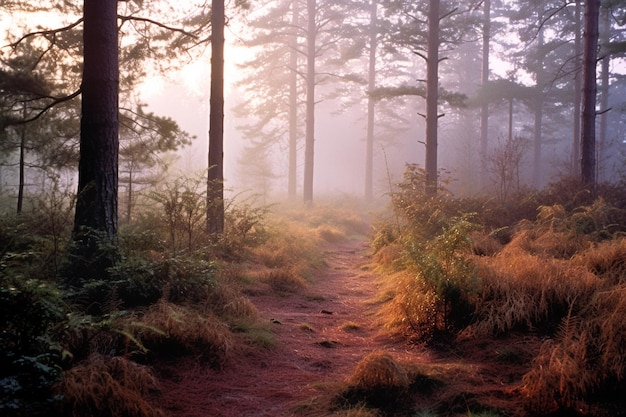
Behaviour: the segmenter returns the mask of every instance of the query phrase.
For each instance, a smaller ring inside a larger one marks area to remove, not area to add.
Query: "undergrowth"
[[[164,414],[145,400],[147,393],[159,389],[150,367],[163,361],[193,356],[203,367],[220,368],[227,367],[230,359],[251,349],[272,349],[276,343],[270,325],[260,320],[258,312],[246,295],[246,287],[260,285],[285,296],[305,288],[315,269],[322,265],[320,247],[324,241],[338,241],[363,228],[363,220],[344,214],[341,221],[324,223],[322,211],[316,211],[319,222],[315,227],[312,213],[282,217],[270,213],[271,206],[259,205],[254,198],[226,201],[225,232],[219,236],[207,236],[202,215],[206,212],[205,182],[192,178],[180,178],[138,198],[142,203],[150,202],[151,206],[135,210],[133,219],[121,227],[113,267],[93,274],[74,275],[73,261],[90,262],[70,256],[72,200],[67,193],[42,196],[39,202],[33,196],[32,212],[0,216],[0,409],[2,416],[43,415],[94,416],[159,416]],[[111,245],[103,240],[97,250],[111,252]],[[250,281],[237,278],[246,275]]]
[[[554,412],[567,413],[585,407],[596,407],[610,414],[612,404],[624,404],[614,386],[623,386],[626,375],[626,327],[623,323],[626,295],[624,278],[626,270],[625,205],[620,187],[600,186],[603,193],[598,198],[566,181],[553,184],[544,191],[517,195],[510,201],[495,201],[484,198],[456,199],[443,189],[435,196],[425,194],[423,171],[414,166],[408,166],[404,179],[392,196],[392,215],[380,222],[371,240],[379,272],[386,276],[380,295],[382,322],[389,328],[411,339],[431,341],[443,333],[453,338],[504,337],[508,334],[521,333],[544,340],[540,349],[535,351],[528,370],[518,382],[519,392],[529,412],[534,415]]]

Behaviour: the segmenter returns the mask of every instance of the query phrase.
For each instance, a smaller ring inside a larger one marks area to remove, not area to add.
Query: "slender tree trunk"
[[[315,79],[316,41],[317,29],[315,20],[316,16],[316,0],[307,0],[307,14],[308,18],[307,35],[307,60],[306,83],[307,87],[306,98],[306,129],[305,146],[304,177],[303,198],[306,205],[312,204],[313,200],[314,151],[315,131]]]
[[[537,56],[536,79],[536,96],[534,104],[534,127],[533,158],[533,186],[537,188],[541,187],[541,183],[543,178],[542,155],[543,129],[544,92],[544,59],[543,55],[544,41],[544,31],[543,26],[538,30],[537,41]]]
[[[580,146],[581,124],[581,111],[582,89],[581,66],[582,47],[581,36],[581,0],[576,0],[575,7],[575,34],[574,57],[575,66],[574,91],[573,116],[574,114],[572,157],[572,173],[577,172],[580,161]]]
[[[298,36],[294,29],[293,39],[290,54],[290,68],[289,99],[289,161],[288,184],[288,195],[289,199],[295,199],[297,192],[297,164],[298,118]],[[295,28],[299,27],[299,19],[298,0],[292,0],[292,27]]]
[[[512,143],[513,139],[513,120],[514,111],[513,113],[514,107],[514,98],[510,96],[509,100],[508,119],[508,137],[509,143]]]
[[[365,199],[370,202],[373,198],[373,150],[375,122],[375,100],[368,94],[367,109],[367,122],[366,145],[365,184]],[[372,92],[376,86],[376,58],[378,39],[377,4],[377,0],[372,0],[371,4],[370,15],[369,57],[368,80],[368,92]]]
[[[482,57],[481,80],[481,84],[484,88],[489,81],[489,68],[490,46],[490,37],[491,25],[490,21],[491,7],[491,0],[485,0],[483,6],[483,23],[482,46]],[[480,170],[480,184],[485,187],[487,180],[487,161],[488,139],[488,130],[489,104],[486,100],[481,104],[480,117],[480,147],[479,151],[481,172]]]
[[[602,113],[599,115],[599,119],[597,145],[597,182],[602,183],[604,175],[605,152],[607,148],[607,131],[609,99],[610,81],[610,56],[606,54],[601,57],[600,65],[601,69],[600,98],[599,108]],[[604,45],[608,44],[610,40],[610,19],[608,7],[602,7],[600,19],[602,20],[601,32],[599,41]]]
[[[224,204],[223,147],[224,125],[224,28],[225,24],[224,5],[224,0],[212,0],[212,6],[211,23],[212,27],[211,44],[212,55],[211,60],[210,114],[209,121],[209,146],[208,161],[209,167],[207,181],[207,230],[210,235],[220,235],[224,230]]]
[[[427,80],[426,103],[426,193],[431,195],[436,194],[438,186],[437,182],[438,166],[437,168],[438,126],[438,77],[439,55],[439,33],[440,11],[440,0],[430,0],[428,16],[428,39],[427,62]]]
[[[118,218],[118,192],[119,112],[118,96],[119,82],[117,8],[117,0],[84,0],[84,28],[83,35],[84,57],[82,85],[82,103],[78,189],[73,236],[76,245],[73,253],[89,263],[87,273],[106,275],[106,269],[115,262],[115,254],[103,252],[100,244],[105,240],[115,248],[117,244]]]
[[[582,108],[581,131],[581,183],[595,193],[596,176],[595,178],[596,162],[596,134],[595,130],[596,108],[596,95],[597,91],[596,72],[597,51],[599,34],[599,13],[601,0],[587,0],[585,3],[585,27],[583,39],[583,85]]]
[[[131,162],[129,171],[128,188],[127,202],[126,221],[128,223],[130,223],[132,214],[132,210],[133,180],[133,173],[134,169]]]
[[[21,127],[20,134],[19,171],[18,197],[17,200],[17,215],[21,214],[23,210],[24,191],[25,183],[25,152],[27,132],[27,127],[25,122]],[[23,111],[23,118],[26,119],[26,104],[24,104]]]

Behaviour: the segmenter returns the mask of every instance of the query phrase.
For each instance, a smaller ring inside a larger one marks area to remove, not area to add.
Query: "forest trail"
[[[415,346],[396,342],[381,334],[374,323],[376,306],[373,302],[377,294],[377,276],[365,266],[370,262],[367,242],[362,238],[329,244],[322,255],[326,266],[316,270],[309,286],[299,293],[281,296],[275,293],[250,294],[249,298],[260,312],[261,319],[270,323],[276,336],[276,346],[269,349],[259,349],[237,358],[222,371],[202,369],[192,363],[178,363],[162,384],[160,403],[168,415],[179,417],[247,417],[324,416],[329,415],[327,404],[332,387],[344,381],[363,357],[381,348],[399,358],[410,355],[413,361],[426,354]]]

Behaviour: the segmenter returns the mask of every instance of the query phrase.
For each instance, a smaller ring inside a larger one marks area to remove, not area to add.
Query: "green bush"
[[[38,280],[12,277],[0,272],[0,364],[0,415],[37,415],[56,400],[51,393],[51,387],[61,377],[61,364],[63,351],[58,342],[56,329],[65,319],[65,309],[58,290],[54,286]]]
[[[432,292],[435,296],[436,324],[435,330],[444,330],[458,329],[468,324],[471,319],[476,297],[480,289],[480,282],[475,270],[465,256],[471,251],[470,232],[478,227],[469,221],[470,215],[460,217],[452,218],[449,225],[444,227],[442,233],[431,240],[424,242],[410,240],[406,242],[408,266],[409,270],[415,272],[418,285],[411,290]],[[421,318],[407,318],[411,320],[421,320]],[[423,318],[429,321],[433,318]]]

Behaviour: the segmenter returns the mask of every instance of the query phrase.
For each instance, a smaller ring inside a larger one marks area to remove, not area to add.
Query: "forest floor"
[[[380,302],[380,279],[371,268],[370,249],[365,238],[329,244],[323,254],[325,266],[317,269],[307,288],[299,293],[283,295],[265,291],[250,291],[247,295],[275,334],[275,346],[265,349],[259,348],[237,355],[222,370],[202,369],[191,357],[157,368],[161,386],[157,404],[170,417],[251,417],[379,415],[408,416],[466,416],[490,410],[494,416],[525,416],[520,394],[521,378],[530,365],[528,358],[538,349],[540,341],[535,337],[527,335],[514,335],[501,339],[455,339],[428,345],[411,343],[402,338],[394,338],[382,329],[377,319]],[[374,351],[384,351],[399,362],[423,367],[426,373],[441,382],[431,393],[415,395],[409,408],[366,412],[360,406],[353,406],[352,414],[338,406],[337,396],[361,359]],[[507,360],[507,351],[514,360]]]

